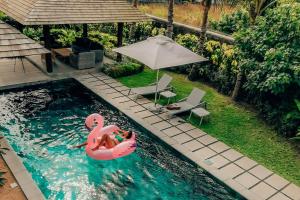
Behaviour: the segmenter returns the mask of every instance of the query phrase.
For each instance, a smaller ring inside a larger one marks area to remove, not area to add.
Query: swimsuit
[[[113,134],[115,135],[115,140],[119,142],[117,143],[120,143],[125,139],[119,135],[117,135],[119,134],[114,132]]]

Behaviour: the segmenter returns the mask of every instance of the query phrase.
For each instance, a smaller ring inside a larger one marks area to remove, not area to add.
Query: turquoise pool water
[[[212,199],[242,199],[239,196],[206,174],[202,169],[195,166],[165,145],[154,138],[147,132],[129,120],[126,116],[109,106],[73,80],[54,82],[46,84],[3,93],[0,97],[0,133],[4,134],[14,149],[21,158],[24,164],[47,199],[60,199],[97,200],[101,199],[156,200],[163,199],[177,200],[193,199],[197,200]],[[98,112],[105,116],[106,124],[116,124],[124,129],[132,129],[138,134],[138,147],[136,152],[126,157],[110,161],[95,161],[86,156],[84,149],[69,149],[73,145],[84,142],[88,133],[84,126],[85,117],[94,112]]]

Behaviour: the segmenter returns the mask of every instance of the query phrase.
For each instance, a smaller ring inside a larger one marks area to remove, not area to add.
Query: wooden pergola
[[[15,59],[15,66],[16,64],[16,60],[20,58],[23,64],[23,58],[27,56],[36,55],[46,54],[50,52],[45,48],[36,42],[22,34],[18,30],[11,26],[1,21],[0,22],[0,59],[6,58]],[[24,71],[25,73],[24,64],[23,66]]]
[[[122,36],[124,23],[130,23],[132,22],[147,21],[151,19],[143,14],[136,8],[131,5],[125,0],[0,0],[0,10],[18,22],[23,25],[43,25],[43,30],[45,46],[47,49],[51,49],[50,38],[49,40],[50,32],[50,25],[77,24],[83,24],[83,36],[86,37],[88,32],[87,28],[87,24],[110,23],[118,23],[118,46],[122,46]],[[48,72],[52,72],[52,64],[51,55],[49,52],[46,56],[46,64]]]

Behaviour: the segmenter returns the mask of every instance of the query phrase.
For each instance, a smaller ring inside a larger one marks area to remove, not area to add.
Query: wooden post
[[[44,42],[45,48],[46,48],[51,51],[51,47],[50,34],[50,26],[48,25],[43,25],[43,32]],[[46,68],[48,73],[52,73],[53,72],[53,68],[52,59],[51,53],[47,53],[49,54],[45,54]]]
[[[88,25],[87,24],[83,24],[83,32],[82,36],[83,38],[87,38],[88,36]]]
[[[117,36],[117,47],[121,47],[122,46],[123,34],[124,23],[118,23]],[[117,61],[120,62],[122,61],[122,55],[118,53],[117,54]]]

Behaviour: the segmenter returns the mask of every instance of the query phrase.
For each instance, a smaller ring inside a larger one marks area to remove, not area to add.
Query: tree
[[[133,7],[137,8],[138,4],[138,0],[133,0]]]
[[[167,31],[166,35],[170,38],[172,38],[173,34],[173,15],[174,17],[173,13],[174,5],[174,0],[169,0],[168,3],[168,16]]]
[[[241,71],[248,75],[244,79],[243,87],[245,92],[244,97],[254,103],[264,118],[280,130],[284,134],[288,136],[295,136],[297,130],[300,125],[300,115],[293,99],[300,99],[300,19],[300,3],[293,4],[288,4],[280,5],[272,9],[267,9],[263,16],[257,18],[254,26],[241,30],[235,34],[235,44],[240,52],[242,67]]]
[[[276,0],[253,0],[248,3],[250,5],[248,5],[250,20],[250,24],[253,25],[254,25],[257,17],[263,14],[264,11],[268,8],[272,7],[278,1]],[[243,75],[243,70],[240,68],[237,74],[237,76],[235,86],[232,93],[232,96],[231,96],[233,100],[237,100],[239,93],[240,90],[242,86],[242,82],[244,74]]]

